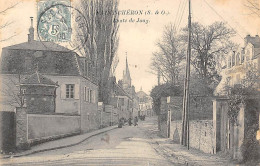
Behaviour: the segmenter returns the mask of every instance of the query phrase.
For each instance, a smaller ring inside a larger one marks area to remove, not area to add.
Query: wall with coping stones
[[[119,110],[113,106],[111,105],[103,105],[99,106],[98,110],[99,121],[101,126],[100,126],[101,128],[110,126],[111,124],[111,119],[113,124],[114,125],[118,124],[119,118],[119,111],[121,110]],[[102,123],[101,121],[102,119]]]
[[[78,134],[80,133],[80,116],[78,115],[74,116],[60,115],[53,115],[33,114],[28,114],[28,141],[33,142],[39,140],[53,138],[65,136],[67,135]]]
[[[190,133],[190,147],[196,149],[200,150],[206,153],[210,153],[212,154],[216,153],[215,150],[215,146],[213,140],[213,125],[212,120],[192,120],[194,121],[190,121],[190,129],[189,127]],[[171,138],[172,138],[174,143],[180,143],[181,137],[181,132],[182,122],[180,121],[171,121],[171,129],[170,127],[171,134],[170,132]]]
[[[27,133],[28,133],[27,126],[27,112],[26,108],[16,108],[16,145],[18,148],[19,149],[24,149],[28,148],[26,147],[28,142]]]

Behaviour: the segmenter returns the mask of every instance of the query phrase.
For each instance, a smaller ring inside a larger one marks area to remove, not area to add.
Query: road
[[[41,165],[49,165],[53,166],[58,165],[94,165],[106,166],[111,165],[116,166],[155,166],[164,165],[162,166],[176,165],[166,158],[165,158],[159,154],[154,145],[154,140],[149,137],[149,131],[153,129],[149,121],[144,121],[139,123],[139,126],[136,127],[132,126],[123,126],[123,128],[118,128],[102,134],[98,135],[87,140],[78,145],[66,148],[39,153],[27,156],[9,159],[4,160],[2,164],[5,165],[22,165],[27,166],[34,165],[32,166]]]

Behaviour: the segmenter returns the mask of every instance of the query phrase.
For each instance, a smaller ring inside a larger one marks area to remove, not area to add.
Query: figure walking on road
[[[131,116],[128,120],[129,126],[133,125],[132,124],[132,121]]]
[[[137,116],[135,116],[134,121],[134,126],[138,126],[138,120]]]

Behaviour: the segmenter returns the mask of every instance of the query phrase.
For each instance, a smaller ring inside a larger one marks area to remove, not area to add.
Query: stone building
[[[55,113],[56,101],[56,88],[58,87],[55,82],[43,76],[36,71],[35,73],[21,81],[20,86],[21,91],[21,95],[25,98],[22,99],[24,103],[24,104],[27,108],[27,113],[43,113],[41,114]]]
[[[123,72],[123,79],[118,81],[118,85],[127,93],[130,98],[129,103],[129,117],[134,117],[138,115],[138,107],[139,109],[138,99],[136,94],[135,87],[132,85],[132,81],[129,68],[127,57],[126,58],[126,66],[124,71]]]
[[[226,65],[223,69],[222,74],[222,79],[220,83],[215,90],[215,94],[217,97],[213,102],[213,126],[215,132],[216,150],[219,151],[229,152],[234,158],[241,159],[242,157],[242,146],[245,142],[245,138],[248,136],[247,132],[252,130],[252,126],[257,125],[256,122],[260,124],[259,105],[257,109],[251,104],[241,104],[238,114],[237,120],[235,124],[231,123],[230,119],[228,117],[228,112],[227,91],[225,88],[227,86],[232,87],[241,85],[246,76],[246,73],[250,72],[254,72],[255,74],[259,74],[260,68],[260,38],[258,35],[254,36],[247,35],[244,39],[244,46],[237,49],[233,51],[228,55]],[[256,136],[260,134],[259,127],[255,137],[259,140],[259,137]],[[255,85],[259,93],[259,81]],[[252,96],[247,100],[254,101],[250,98],[254,98],[258,96]]]
[[[139,116],[143,115],[148,116],[153,116],[154,114],[152,108],[152,98],[143,91],[142,89],[142,87],[138,93],[137,91],[137,95],[139,104],[139,109],[138,114]]]
[[[244,78],[247,71],[253,69],[259,72],[260,70],[260,38],[257,34],[255,37],[248,35],[244,38],[244,46],[230,52],[227,58],[226,64],[223,68],[222,73],[221,72],[222,79],[220,83],[217,87],[215,93],[217,95],[222,95],[225,93],[224,86],[229,85],[229,86],[233,86],[236,84],[240,84],[243,79]],[[258,88],[259,90],[259,86],[258,84]]]
[[[83,57],[81,57],[75,52],[53,42],[41,41],[36,41],[34,38],[34,29],[32,24],[29,30],[28,41],[23,43],[9,46],[2,49],[1,62],[1,92],[11,92],[9,93],[1,94],[2,98],[1,101],[1,109],[5,111],[14,111],[15,107],[20,107],[19,101],[15,103],[17,97],[11,94],[19,94],[18,86],[26,77],[33,76],[29,79],[35,79],[39,76],[40,79],[52,80],[57,86],[56,90],[55,111],[51,108],[48,110],[37,110],[40,112],[52,112],[56,115],[65,115],[68,119],[67,115],[75,115],[78,122],[75,124],[79,124],[80,132],[85,132],[98,128],[100,124],[98,114],[98,99],[97,101],[98,87],[96,80],[87,60]],[[37,69],[38,74],[33,74]],[[26,80],[21,83],[28,83]],[[34,99],[31,97],[30,101]],[[63,125],[64,131],[66,130]]]

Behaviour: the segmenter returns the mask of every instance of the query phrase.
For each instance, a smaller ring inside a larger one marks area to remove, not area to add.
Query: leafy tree
[[[208,26],[204,26],[197,22],[192,24],[191,35],[191,46],[192,50],[191,55],[191,63],[199,77],[205,80],[208,85],[215,83],[220,81],[219,70],[221,65],[221,61],[225,58],[225,54],[226,54],[236,45],[229,40],[235,35],[235,31],[227,27],[226,23],[222,22],[216,22]],[[187,41],[187,34],[188,29],[184,27],[182,37],[183,42]]]
[[[166,84],[163,84],[156,86],[152,89],[151,94],[150,94],[153,100],[153,109],[154,111],[157,115],[160,114],[161,98],[162,97],[164,97],[176,95],[182,95],[183,91],[183,87],[181,86],[176,85],[168,83],[164,83]]]

